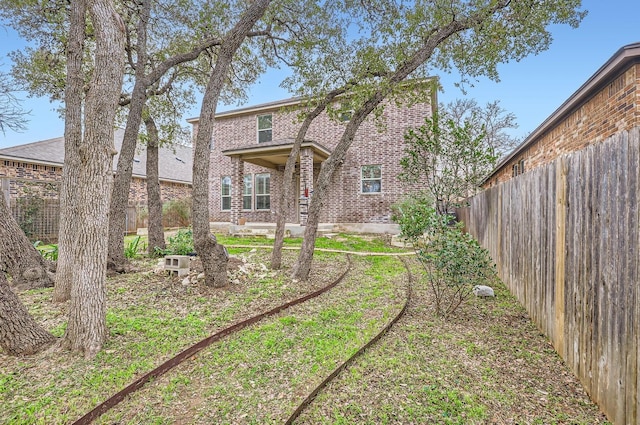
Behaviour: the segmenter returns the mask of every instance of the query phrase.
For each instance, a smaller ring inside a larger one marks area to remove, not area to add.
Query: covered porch
[[[294,144],[294,139],[288,138],[246,147],[226,150],[221,153],[231,158],[231,183],[233,188],[244,188],[244,163],[250,163],[273,170],[282,177],[287,160]],[[314,182],[314,166],[317,166],[327,159],[331,152],[325,147],[314,141],[305,140],[301,145],[295,173],[296,185],[295,197],[297,201],[294,222],[304,226],[306,224],[308,205],[313,192]],[[232,192],[231,201],[230,222],[233,226],[243,222],[243,190],[236,190]],[[282,178],[271,179],[282,183]],[[279,205],[272,205],[271,209],[279,208]],[[283,188],[278,187],[276,194]]]

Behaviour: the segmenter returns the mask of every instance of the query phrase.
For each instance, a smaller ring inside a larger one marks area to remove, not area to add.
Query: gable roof
[[[0,149],[0,158],[21,161],[31,162],[62,167],[64,162],[64,137],[59,137],[12,147]],[[192,148],[178,145],[168,147],[160,147],[159,152],[159,180],[183,183],[192,183],[192,167],[193,161]],[[133,166],[133,176],[146,179],[146,149],[138,143]],[[121,148],[125,130],[117,128],[114,133],[114,144],[117,151]],[[113,163],[113,168],[115,172],[119,154],[115,155]]]

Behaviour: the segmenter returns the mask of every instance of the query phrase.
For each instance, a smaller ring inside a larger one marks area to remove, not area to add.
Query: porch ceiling
[[[234,157],[239,157],[242,161],[247,162],[268,168],[275,169],[286,164],[287,159],[293,147],[294,139],[283,139],[242,148],[221,151],[225,156]],[[301,148],[311,148],[313,152],[313,163],[320,163],[327,159],[331,152],[323,146],[313,141],[306,140],[301,144]]]

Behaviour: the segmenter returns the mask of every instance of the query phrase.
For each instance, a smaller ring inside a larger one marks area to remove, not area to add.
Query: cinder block
[[[174,274],[180,277],[180,276],[184,276],[189,274],[189,268],[175,268],[177,269],[169,268],[165,267],[165,271],[167,271],[169,275],[173,275]]]
[[[189,266],[190,257],[181,255],[169,255],[165,257],[165,270],[168,266],[172,269],[185,268],[189,269],[190,265]]]
[[[180,276],[188,275],[189,271],[190,271],[189,256],[174,255],[165,256],[164,270],[172,274],[176,274]]]

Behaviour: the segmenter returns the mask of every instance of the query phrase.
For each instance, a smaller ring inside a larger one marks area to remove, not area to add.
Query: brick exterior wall
[[[583,149],[589,145],[603,141],[614,134],[640,126],[640,64],[636,63],[619,72],[604,82],[594,94],[585,101],[577,105],[565,116],[552,127],[529,143],[528,147],[503,165],[485,182],[484,187],[490,187],[512,178],[514,165],[524,160],[525,172],[548,163],[566,153]]]
[[[0,179],[8,179],[10,198],[15,199],[24,195],[29,191],[38,190],[39,196],[49,199],[54,199],[58,197],[58,187],[62,179],[62,168],[58,166],[37,164],[23,161],[5,160],[0,159]],[[191,196],[191,186],[183,183],[160,181],[162,202]],[[147,196],[146,191],[146,180],[138,177],[133,177],[131,184],[129,196],[129,204],[139,206],[146,205]]]
[[[421,103],[408,107],[386,104],[382,117],[384,128],[381,132],[372,118],[366,120],[359,129],[343,164],[335,175],[321,215],[321,222],[342,223],[391,223],[391,205],[399,201],[406,191],[405,186],[398,179],[401,169],[400,162],[404,149],[404,133],[408,128],[423,125],[425,117],[431,115],[431,104]],[[295,112],[282,110],[276,106],[220,114],[216,119],[211,152],[210,185],[211,191],[209,208],[212,221],[228,222],[232,220],[231,212],[221,210],[221,180],[223,176],[232,176],[233,172],[230,158],[221,153],[225,150],[259,146],[257,139],[257,115],[272,114],[272,141],[295,137],[299,127]],[[244,174],[271,173],[271,211],[259,211],[255,209],[255,184],[253,208],[240,214],[248,221],[259,222],[274,222],[277,195],[282,186],[283,168],[276,170],[245,163]],[[332,122],[324,112],[313,123],[308,131],[306,138],[331,150],[338,144],[346,123]],[[361,194],[361,169],[362,165],[382,165],[382,193]],[[288,211],[288,222],[298,222],[298,211]],[[242,189],[232,184],[232,197]],[[319,164],[314,165],[314,181],[318,176]],[[197,122],[193,122],[195,135],[197,131]]]

